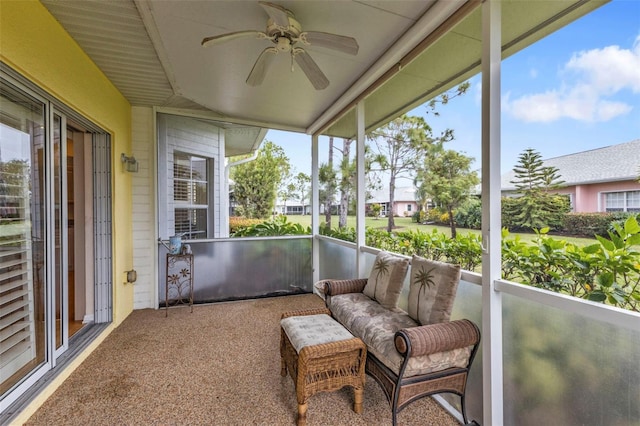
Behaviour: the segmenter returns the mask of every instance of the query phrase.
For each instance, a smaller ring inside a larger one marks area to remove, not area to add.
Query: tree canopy
[[[233,181],[234,197],[238,205],[241,214],[248,218],[267,218],[272,212],[275,205],[276,193],[284,177],[289,174],[290,166],[289,161],[281,147],[269,141],[265,141],[259,150],[256,159],[233,167],[230,172],[230,177]]]
[[[389,205],[393,207],[396,180],[401,177],[413,178],[414,171],[421,167],[428,149],[434,144],[440,142],[432,137],[432,130],[422,117],[403,115],[367,135],[368,140],[372,142],[375,146],[371,153],[371,172],[387,172],[389,177]],[[389,213],[388,218],[387,232],[391,232],[395,226],[393,214]]]
[[[452,238],[456,238],[456,228],[454,210],[463,204],[467,202],[474,188],[481,181],[475,172],[470,169],[473,158],[467,156],[454,150],[434,149],[426,156],[422,170],[419,171],[417,180],[420,184],[422,191],[430,195],[433,202],[440,207],[447,211]]]

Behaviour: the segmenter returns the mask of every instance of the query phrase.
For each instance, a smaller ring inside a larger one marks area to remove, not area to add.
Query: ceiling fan
[[[204,38],[201,44],[206,47],[239,38],[253,37],[257,39],[265,39],[270,41],[276,46],[270,46],[264,49],[257,59],[246,81],[249,86],[257,86],[262,83],[273,58],[279,53],[290,53],[291,57],[292,69],[294,59],[316,90],[325,89],[329,84],[329,80],[311,57],[300,45],[324,47],[355,56],[358,52],[359,47],[355,38],[330,33],[314,31],[303,31],[300,23],[296,21],[292,12],[278,5],[260,0],[258,3],[264,8],[268,15],[266,31],[249,30],[233,32],[215,36]]]

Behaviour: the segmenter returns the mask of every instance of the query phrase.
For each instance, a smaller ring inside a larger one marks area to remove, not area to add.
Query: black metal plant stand
[[[193,254],[166,254],[166,280],[165,303],[165,317],[168,316],[168,308],[171,300],[173,305],[184,304],[188,303],[193,313],[193,270],[194,262]]]

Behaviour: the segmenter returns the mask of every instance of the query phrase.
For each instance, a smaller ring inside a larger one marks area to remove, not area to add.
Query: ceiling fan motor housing
[[[290,25],[286,28],[279,26],[270,18],[267,22],[266,34],[271,38],[276,45],[276,48],[281,52],[289,52],[297,40],[302,31],[301,24],[297,21],[289,13],[288,20]]]

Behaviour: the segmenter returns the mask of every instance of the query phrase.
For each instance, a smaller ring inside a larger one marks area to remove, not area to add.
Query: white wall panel
[[[153,109],[144,107],[132,107],[132,154],[139,163],[138,173],[133,174],[132,178],[133,214],[133,262],[134,268],[137,272],[137,280],[134,286],[134,309],[154,308],[156,304],[156,283],[155,252],[157,248],[156,238],[156,217],[155,208],[156,204],[155,189],[155,155],[154,148],[155,144],[154,131]]]
[[[159,196],[158,209],[163,212],[159,214],[159,236],[164,239],[174,234],[175,224],[173,194],[173,159],[174,151],[209,158],[213,167],[214,180],[219,177],[218,171],[224,167],[224,150],[219,147],[224,140],[221,135],[225,131],[209,122],[193,118],[174,115],[160,114],[158,119],[159,123],[158,146],[158,178]],[[220,237],[220,186],[215,182],[210,182],[210,203],[213,210],[213,222],[209,231],[209,237]],[[161,220],[164,213],[166,220]]]

